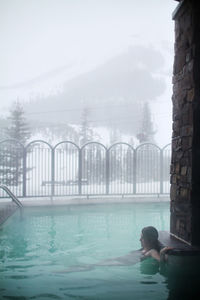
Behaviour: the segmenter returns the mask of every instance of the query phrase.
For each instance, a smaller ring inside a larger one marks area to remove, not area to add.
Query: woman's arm
[[[166,255],[169,249],[170,250],[174,248],[171,247],[163,247],[165,248],[161,249],[160,254],[160,260],[161,262],[165,262],[166,260]]]
[[[143,255],[146,257],[151,257],[157,260],[158,261],[160,261],[160,255],[158,251],[154,249],[152,249],[150,250]]]
[[[144,254],[144,257],[151,257],[155,259],[160,262],[162,262],[166,261],[166,255],[167,251],[173,249],[172,247],[163,247],[165,248],[161,249],[160,254],[157,250],[153,249],[150,250]]]

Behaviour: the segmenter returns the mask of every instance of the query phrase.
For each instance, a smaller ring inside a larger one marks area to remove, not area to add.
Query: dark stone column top
[[[184,0],[176,0],[178,3],[179,1],[179,3],[172,14],[172,19],[175,20],[177,15],[181,8],[183,4]]]

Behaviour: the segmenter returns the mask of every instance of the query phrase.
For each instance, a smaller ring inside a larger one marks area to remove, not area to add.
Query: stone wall
[[[171,176],[171,233],[193,245],[200,245],[200,162],[200,116],[199,112],[200,104],[200,75],[199,77],[200,55],[199,46],[200,32],[198,23],[200,18],[199,1],[195,1],[185,0],[180,7],[174,16],[175,22],[175,52],[173,76],[173,94],[172,98],[173,104],[173,124],[172,147]]]

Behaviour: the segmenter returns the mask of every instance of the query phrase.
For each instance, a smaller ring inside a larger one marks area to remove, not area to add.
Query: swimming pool
[[[143,227],[150,225],[154,226],[159,230],[169,230],[169,203],[131,203],[127,204],[74,205],[62,207],[51,207],[29,208],[25,209],[23,219],[20,219],[19,213],[15,213],[0,229],[0,249],[1,267],[0,294],[2,299],[155,299],[168,299],[168,289],[165,278],[158,272],[153,270],[146,262],[128,266],[100,266],[88,271],[82,272],[60,273],[58,272],[74,265],[94,264],[104,259],[111,258],[127,254],[129,251],[140,248],[140,232]]]

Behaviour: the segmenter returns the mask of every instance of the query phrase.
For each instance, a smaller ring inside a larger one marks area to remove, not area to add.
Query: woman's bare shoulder
[[[159,261],[160,261],[160,256],[159,252],[155,249],[152,249],[150,250],[145,253],[146,258],[147,257],[151,257]]]

